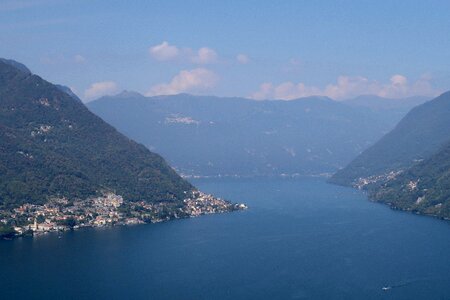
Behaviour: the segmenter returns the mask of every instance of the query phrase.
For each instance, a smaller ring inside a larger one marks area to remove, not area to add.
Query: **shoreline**
[[[18,207],[7,210],[0,210],[0,239],[10,239],[23,236],[36,236],[53,232],[62,232],[84,228],[99,228],[160,223],[177,219],[198,217],[203,215],[229,212],[247,209],[247,205],[240,203],[233,203],[196,190],[189,193],[183,201],[171,202],[149,203],[144,201],[136,202],[125,202],[122,197],[113,193],[108,193],[101,197],[91,198],[85,200],[69,201],[65,199],[51,199],[46,204],[38,205],[26,203]]]
[[[404,208],[397,206],[393,203],[378,199],[371,194],[372,192],[370,189],[366,188],[367,184],[363,186],[355,184],[349,184],[338,182],[330,181],[330,179],[327,183],[335,185],[354,189],[363,192],[367,197],[368,201],[382,205],[383,205],[391,209],[391,210],[403,212],[425,217],[432,218],[448,222],[450,222],[450,217],[441,216],[434,214],[419,211],[414,209],[408,208]]]
[[[56,230],[41,232],[34,232],[27,234],[15,235],[11,237],[0,237],[0,241],[11,241],[22,238],[36,238],[53,234],[61,235],[68,232],[73,232],[85,230],[98,229],[108,229],[120,227],[124,227],[143,226],[163,223],[180,220],[192,219],[200,217],[209,215],[231,213],[236,212],[243,211],[248,209],[247,205],[245,208],[237,209],[228,211],[224,211],[211,213],[206,213],[198,215],[179,217],[156,221],[148,223],[142,222],[143,223],[123,224],[117,224],[105,225],[93,226],[89,225],[76,227],[72,228],[68,228],[63,230]]]
[[[450,217],[445,217],[434,214],[426,213],[420,211],[407,208],[403,208],[399,207],[392,203],[385,202],[377,200],[376,199],[371,197],[367,194],[369,201],[375,203],[380,204],[386,206],[392,210],[412,214],[419,216],[425,217],[432,218],[448,222],[450,222]],[[367,193],[367,190],[363,192]]]
[[[269,175],[271,174],[263,175],[265,174],[256,175],[252,175],[230,174],[206,175],[198,175],[184,174],[180,173],[180,176],[185,179],[209,179],[232,178],[240,179],[257,178],[332,178],[333,173],[306,174],[292,173],[294,174],[275,174]]]

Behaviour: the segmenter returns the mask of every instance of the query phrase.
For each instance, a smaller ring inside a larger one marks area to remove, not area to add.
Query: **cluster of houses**
[[[372,184],[374,184],[380,182],[386,182],[394,179],[400,174],[404,171],[400,170],[398,171],[391,171],[388,173],[379,175],[375,175],[365,178],[359,178],[358,180],[354,185],[355,188],[362,189],[366,186]]]
[[[192,196],[184,200],[186,213],[191,216],[194,217],[204,214],[218,213],[227,212],[235,210],[240,210],[248,208],[245,204],[233,204],[229,202],[219,198],[217,198],[209,194],[204,193],[200,191],[194,191]]]
[[[64,231],[72,228],[87,227],[96,227],[116,224],[123,221],[126,223],[134,223],[134,221],[124,220],[123,215],[119,212],[118,208],[122,206],[124,202],[122,197],[112,193],[108,193],[101,197],[84,200],[79,200],[72,202],[64,198],[60,199],[52,199],[43,205],[29,204],[24,204],[19,207],[12,210],[11,214],[0,221],[6,224],[15,224],[14,229],[18,236],[30,231],[35,234],[56,231]]]
[[[122,197],[113,193],[108,193],[103,196],[84,200],[70,201],[66,199],[52,199],[43,205],[29,204],[24,204],[7,214],[3,211],[0,223],[13,225],[17,236],[28,233],[37,234],[49,232],[60,231],[83,227],[97,227],[119,225],[125,225],[160,222],[176,218],[195,217],[204,214],[219,213],[248,208],[243,204],[235,204],[198,191],[193,191],[184,201],[182,205],[172,202],[149,203],[144,201],[136,202],[125,202]]]

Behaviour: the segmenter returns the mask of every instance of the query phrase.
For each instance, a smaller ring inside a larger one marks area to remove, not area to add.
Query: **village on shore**
[[[227,201],[199,191],[194,191],[182,202],[168,202],[149,203],[144,201],[134,202],[125,201],[121,196],[113,193],[107,193],[103,196],[82,200],[70,201],[64,198],[60,199],[51,199],[45,205],[24,204],[19,207],[8,210],[0,210],[0,237],[7,238],[64,231],[86,227],[97,227],[140,224],[161,222],[173,219],[192,217],[208,214],[228,212],[247,208],[246,204],[234,204]]]

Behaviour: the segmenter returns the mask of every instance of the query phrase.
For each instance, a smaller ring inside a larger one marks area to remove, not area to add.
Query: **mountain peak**
[[[32,73],[25,65],[14,60],[10,59],[0,58],[0,62],[2,62],[11,66],[29,75],[33,74]]]
[[[145,97],[145,96],[139,93],[134,91],[124,90],[123,91],[113,97],[122,98],[138,98]]]

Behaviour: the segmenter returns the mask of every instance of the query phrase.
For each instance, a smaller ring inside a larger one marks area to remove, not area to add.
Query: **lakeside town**
[[[0,210],[0,237],[7,238],[37,235],[53,232],[59,232],[86,227],[97,227],[155,223],[181,218],[195,217],[206,214],[220,213],[246,209],[246,204],[234,204],[227,201],[199,191],[193,191],[182,203],[176,202],[167,202],[149,203],[144,201],[134,202],[127,202],[119,195],[108,193],[102,196],[83,200],[70,201],[64,198],[60,199],[51,199],[45,205],[24,204],[19,207],[8,210]]]
[[[370,177],[363,177],[359,178],[352,186],[358,189],[361,190],[370,185],[382,182],[387,182],[391,180],[393,180],[399,175],[403,173],[403,170],[400,170],[396,171],[391,171],[385,174],[369,176]]]

